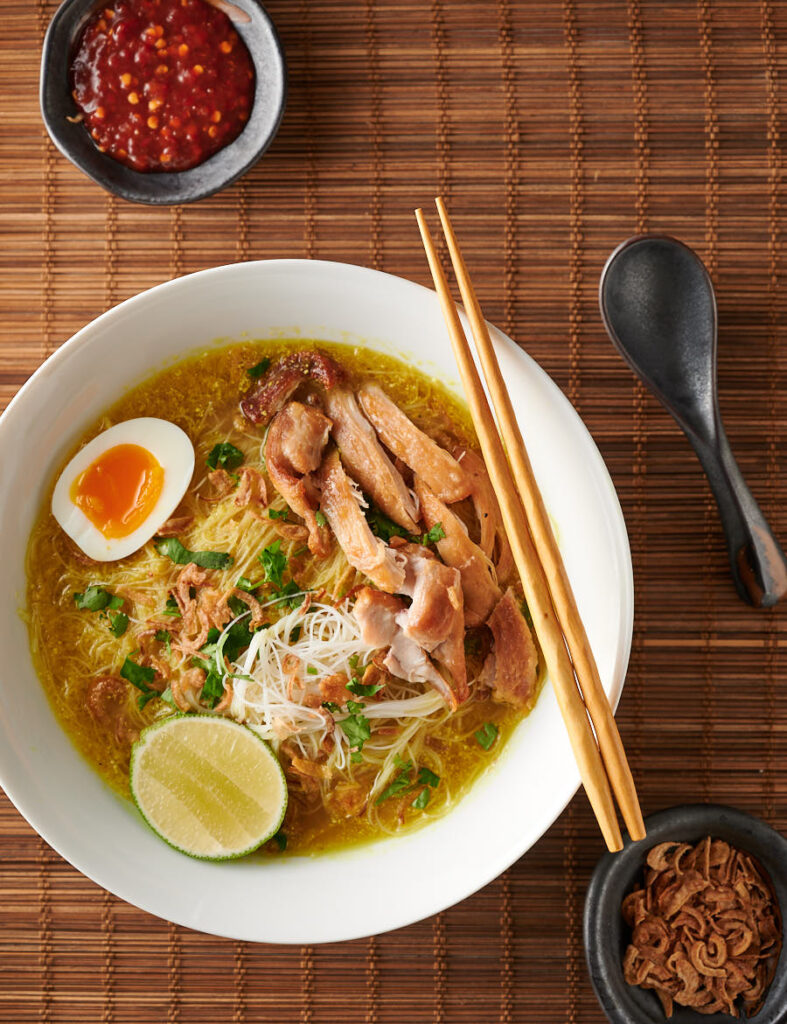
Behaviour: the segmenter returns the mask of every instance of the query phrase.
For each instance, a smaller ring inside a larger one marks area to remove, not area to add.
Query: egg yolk
[[[125,538],[135,531],[151,513],[161,494],[165,471],[149,450],[135,444],[121,444],[106,450],[75,479],[70,491],[71,500],[106,538]]]

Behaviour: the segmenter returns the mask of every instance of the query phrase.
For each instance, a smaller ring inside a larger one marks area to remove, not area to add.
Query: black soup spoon
[[[732,575],[739,595],[753,606],[772,607],[787,594],[787,560],[745,481],[733,455],[722,424],[717,397],[717,307],[712,283],[703,263],[689,247],[669,236],[636,236],[621,244],[610,256],[600,278],[600,304],[602,317],[612,342],[629,366],[670,412],[689,439],[708,478],[717,504],[726,538]]]

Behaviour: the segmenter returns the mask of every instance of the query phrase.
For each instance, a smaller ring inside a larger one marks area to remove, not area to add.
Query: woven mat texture
[[[289,256],[351,261],[428,282],[412,209],[446,195],[486,314],[522,344],[558,382],[586,421],[610,468],[624,509],[633,551],[637,605],[634,648],[619,717],[646,813],[689,799],[731,802],[787,831],[787,621],[785,610],[754,612],[734,596],[712,498],[686,441],[614,353],[599,323],[596,294],[600,268],[613,246],[638,230],[675,233],[701,252],[717,286],[720,311],[719,379],[722,410],[741,466],[778,535],[787,539],[787,487],[783,171],[787,100],[787,5],[776,0],[268,0],[290,62],[290,100],[281,132],[265,159],[238,186],[189,208],[149,209],[108,197],[57,153],[42,128],[36,100],[40,41],[55,6],[47,0],[3,0],[0,34],[0,401],[4,405],[47,355],[91,318],[129,295],[177,275],[237,260]],[[48,849],[0,793],[0,1021],[87,1022],[458,1022],[601,1022],[582,958],[581,917],[585,886],[603,845],[582,794],[526,856],[485,890],[434,918],[371,940],[304,948],[281,948],[219,940],[159,921],[103,892]]]

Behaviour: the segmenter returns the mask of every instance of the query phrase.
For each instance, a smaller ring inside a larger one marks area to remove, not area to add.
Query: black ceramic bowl
[[[770,877],[780,908],[783,928],[787,917],[787,840],[763,822],[745,813],[725,806],[704,804],[675,807],[655,814],[646,820],[647,837],[639,842],[627,841],[624,851],[602,857],[593,874],[586,897],[584,916],[584,941],[591,980],[602,1007],[611,1024],[665,1024],[666,1017],[655,993],[628,985],[623,978],[622,962],[629,932],[620,911],[623,898],[641,878],[647,853],[654,846],[665,841],[696,842],[708,835],[723,840],[755,857]],[[761,1011],[750,1019],[757,1024],[785,1024],[787,1020],[787,949],[783,947],[774,978]],[[725,1014],[704,1015],[676,1005],[670,1024],[726,1024],[741,1020]]]
[[[73,53],[86,22],[102,0],[65,0],[53,17],[44,40],[40,86],[40,102],[43,119],[50,136],[60,151],[88,176],[108,191],[130,201],[158,205],[189,203],[210,195],[232,183],[257,162],[275,137],[283,114],[286,100],[286,68],[282,49],[271,20],[262,6],[254,0],[232,0],[233,4],[248,15],[249,22],[233,21],[233,25],[248,49],[255,67],[256,81],[254,100],[249,120],[239,136],[200,165],[182,172],[139,172],[127,167],[96,148],[83,124],[68,122],[78,111],[72,97],[69,72]]]

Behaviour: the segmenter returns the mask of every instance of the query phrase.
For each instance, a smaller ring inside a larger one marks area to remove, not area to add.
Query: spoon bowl
[[[599,296],[602,319],[613,344],[631,368],[673,416],[692,444],[714,493],[726,539],[732,575],[739,595],[753,606],[770,607],[787,594],[787,562],[737,464],[722,425],[717,392],[717,307],[712,283],[703,262],[688,246],[669,236],[642,236],[627,239],[610,256],[601,275]]]

